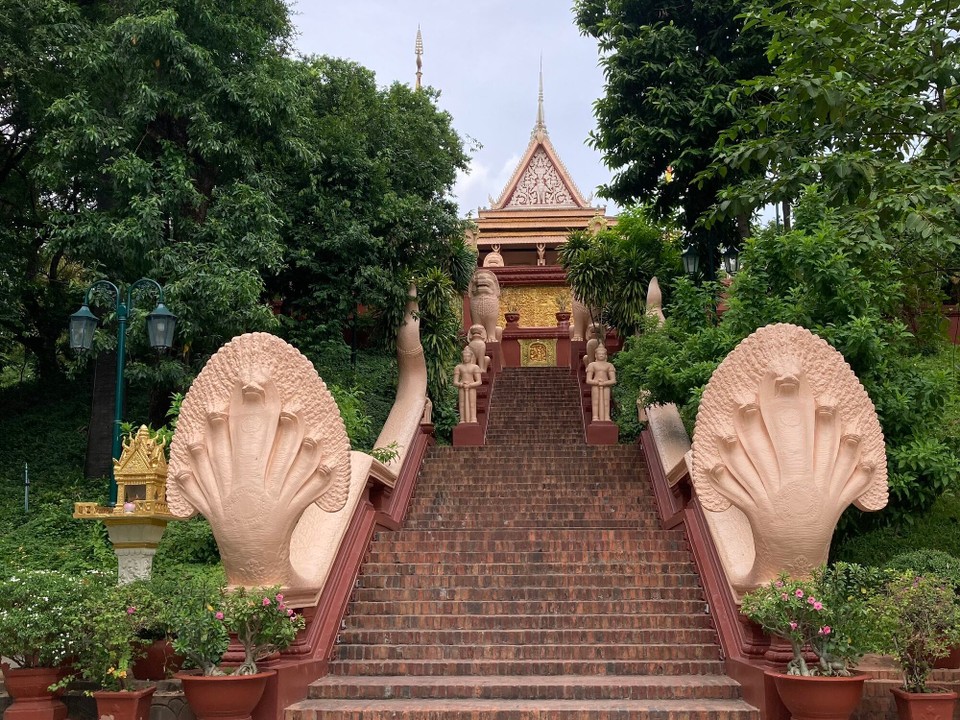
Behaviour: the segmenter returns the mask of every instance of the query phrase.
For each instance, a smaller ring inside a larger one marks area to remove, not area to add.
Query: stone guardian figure
[[[481,369],[476,363],[474,354],[469,346],[463,349],[462,358],[462,363],[457,365],[454,370],[454,384],[458,389],[458,398],[461,423],[477,423],[476,401],[477,389],[482,384]]]
[[[490,358],[486,353],[486,342],[487,336],[485,328],[479,324],[474,324],[469,328],[468,345],[472,351],[476,362],[480,367],[482,372],[487,372],[489,367]]]
[[[499,342],[503,330],[497,327],[497,323],[500,317],[500,303],[501,291],[497,277],[491,270],[478,269],[472,277],[468,288],[471,316],[474,322],[482,325],[486,332],[486,339],[490,342]]]
[[[607,351],[603,345],[599,345],[595,352],[595,360],[588,365],[586,371],[586,383],[591,386],[592,422],[611,422],[610,407],[611,389],[616,383],[616,369],[607,359]]]

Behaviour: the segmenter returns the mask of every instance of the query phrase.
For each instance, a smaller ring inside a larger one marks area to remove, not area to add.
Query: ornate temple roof
[[[493,246],[524,248],[532,248],[539,244],[554,248],[563,243],[571,230],[592,229],[615,221],[605,216],[605,207],[590,206],[561,160],[549,137],[544,117],[543,78],[541,69],[536,121],[527,147],[517,167],[498,198],[491,201],[490,207],[479,209],[475,230],[468,234],[468,238],[475,247],[489,249]]]

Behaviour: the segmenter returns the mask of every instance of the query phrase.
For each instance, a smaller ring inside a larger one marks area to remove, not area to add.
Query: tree
[[[632,208],[620,215],[617,224],[594,235],[580,231],[572,233],[559,251],[558,259],[577,298],[588,307],[596,309],[600,315],[593,320],[616,328],[623,337],[633,333],[641,326],[645,310],[646,294],[651,279],[655,276],[667,287],[680,270],[680,250],[678,236],[651,221],[645,208]]]
[[[707,0],[577,0],[574,9],[580,30],[598,39],[606,80],[605,95],[595,103],[597,130],[591,134],[591,143],[604,154],[605,163],[617,172],[611,182],[600,190],[603,195],[624,205],[637,201],[650,202],[658,218],[676,216],[680,227],[699,238],[705,261],[719,259],[719,254],[707,256],[707,248],[733,244],[747,234],[749,215],[723,221],[707,232],[697,227],[702,215],[715,201],[719,190],[739,177],[738,173],[701,179],[699,174],[715,160],[714,146],[721,132],[740,116],[748,102],[762,102],[759,96],[731,102],[729,96],[739,80],[770,72],[765,52],[768,37],[760,31],[747,32],[739,16],[745,6],[743,0]],[[664,176],[672,168],[672,179]]]
[[[898,310],[905,318],[935,307],[945,272],[957,265],[960,236],[960,140],[957,136],[960,114],[956,89],[960,79],[960,7],[940,0],[881,0],[869,3],[838,0],[816,0],[804,3],[754,3],[749,8],[747,26],[765,28],[773,37],[769,50],[775,72],[748,82],[739,96],[767,98],[734,124],[718,145],[719,159],[705,179],[733,172],[750,173],[722,193],[717,216],[739,215],[771,201],[795,198],[806,185],[816,184],[825,206],[834,209],[838,229],[854,240],[865,261],[874,249],[897,256],[909,269],[903,307]]]
[[[630,396],[642,389],[650,393],[650,402],[676,402],[689,426],[693,425],[703,388],[722,359],[744,338],[761,326],[779,322],[793,323],[810,329],[838,350],[852,367],[876,407],[886,441],[891,500],[889,508],[879,515],[879,521],[897,521],[928,508],[940,495],[960,485],[960,433],[951,415],[959,398],[955,378],[939,357],[925,357],[905,324],[894,317],[910,287],[904,281],[913,270],[911,263],[876,247],[864,252],[857,241],[840,230],[836,212],[825,209],[819,195],[808,192],[797,205],[797,229],[786,233],[769,228],[745,242],[740,273],[736,275],[725,299],[729,308],[715,325],[708,319],[703,306],[716,304],[716,296],[707,302],[683,280],[677,283],[671,304],[666,308],[667,325],[631,339],[617,358],[621,389]],[[848,517],[845,524],[875,522],[864,517],[855,521]]]
[[[462,261],[464,228],[450,194],[457,170],[466,168],[467,157],[461,140],[452,128],[450,115],[436,108],[437,94],[431,90],[416,91],[399,84],[378,90],[373,73],[349,61],[323,57],[307,60],[298,90],[308,106],[301,134],[311,153],[287,156],[283,162],[282,201],[290,220],[285,233],[285,266],[269,287],[283,303],[283,313],[289,320],[291,338],[304,347],[341,333],[360,304],[378,318],[382,336],[390,340],[401,321],[409,282],[433,265],[450,269]],[[455,272],[456,288],[462,292],[469,277]],[[310,323],[298,323],[295,318],[310,318]]]

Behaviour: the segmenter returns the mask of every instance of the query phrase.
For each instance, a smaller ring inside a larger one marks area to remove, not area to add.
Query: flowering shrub
[[[303,617],[287,607],[278,587],[249,589],[237,588],[225,597],[224,610],[224,623],[231,633],[235,633],[245,652],[245,662],[236,670],[236,674],[255,674],[257,670],[256,661],[290,646],[296,638],[297,632],[306,626]]]
[[[43,570],[23,570],[0,581],[0,595],[3,599],[0,609],[0,656],[10,658],[22,667],[57,667],[67,658],[75,656],[81,645],[81,632],[86,621],[86,602],[95,580],[93,576],[78,576],[57,571]]]
[[[899,574],[888,583],[884,594],[874,599],[874,608],[879,619],[881,649],[895,657],[900,664],[903,676],[903,689],[908,692],[919,693],[931,692],[926,683],[936,659],[946,656],[952,646],[960,643],[960,610],[952,581],[933,575],[920,576],[912,572]]]
[[[229,644],[228,634],[233,633],[244,649],[245,661],[235,670],[235,674],[254,674],[258,672],[256,662],[291,645],[298,631],[304,628],[305,620],[285,603],[279,587],[246,589],[241,587],[222,594],[218,601],[197,596],[190,608],[183,606],[175,626],[177,637],[174,643],[174,649],[192,663],[200,667],[205,675],[224,674],[218,665]]]
[[[795,580],[784,574],[774,581],[744,596],[741,608],[742,613],[761,626],[766,632],[783,638],[792,644],[793,656],[787,666],[787,673],[797,675],[848,676],[860,657],[875,646],[875,624],[869,603],[885,576],[884,572],[844,563],[838,563],[830,567],[819,567],[808,580]],[[803,657],[804,646],[809,646],[818,657],[818,664],[810,668]]]
[[[155,606],[146,591],[144,583],[117,586],[112,577],[93,585],[88,596],[88,616],[84,624],[83,641],[74,660],[73,667],[85,679],[96,683],[103,689],[117,691],[131,689],[133,681],[132,664],[141,651],[142,643],[138,641],[140,631],[145,627],[153,625]]]

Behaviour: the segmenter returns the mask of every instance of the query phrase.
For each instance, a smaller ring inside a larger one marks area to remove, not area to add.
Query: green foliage
[[[421,338],[427,366],[428,392],[434,407],[434,413],[443,418],[447,417],[448,406],[453,396],[450,391],[452,370],[459,360],[461,347],[459,307],[462,303],[462,296],[448,274],[439,268],[430,268],[418,281],[418,298],[420,310]],[[446,436],[447,427],[440,425],[440,433]]]
[[[790,642],[794,656],[786,667],[789,675],[847,676],[862,656],[873,648],[875,639],[870,602],[886,578],[882,571],[838,562],[831,566],[818,568],[808,580],[795,580],[784,574],[777,579],[745,595],[741,607],[741,612],[768,632]],[[812,648],[818,659],[817,667],[809,668],[802,654],[805,644]]]
[[[0,585],[0,594],[4,598],[0,616],[0,655],[12,659],[22,667],[46,667],[57,666],[68,657],[76,655],[85,646],[84,633],[89,617],[90,606],[89,599],[95,592],[101,580],[90,574],[81,576],[65,571],[19,569],[12,573],[6,570]]]
[[[598,310],[601,316],[593,320],[616,328],[624,336],[634,333],[643,323],[647,289],[651,278],[656,276],[666,288],[681,271],[680,250],[677,237],[650,220],[644,208],[634,208],[623,213],[615,226],[593,235],[580,231],[571,234],[558,252],[558,261],[563,267],[576,296],[584,305]]]
[[[229,644],[229,635],[223,621],[223,612],[215,608],[223,594],[224,581],[207,573],[196,572],[181,576],[181,587],[177,594],[177,602],[171,619],[171,623],[175,638],[173,645],[175,651],[183,656],[188,666],[200,668],[205,676],[214,674],[222,656]]]
[[[714,145],[719,134],[762,97],[730,97],[739,81],[769,72],[770,66],[765,52],[769,33],[760,28],[747,29],[740,15],[748,4],[739,0],[706,1],[702,0],[622,2],[611,0],[577,0],[573,8],[581,31],[597,38],[606,80],[605,95],[595,103],[597,130],[591,134],[591,143],[603,153],[606,164],[617,172],[612,181],[601,189],[602,194],[624,205],[637,201],[650,202],[658,218],[677,217],[678,226],[715,246],[734,244],[739,235],[732,221],[714,228],[708,237],[698,227],[703,212],[714,202],[720,189],[741,177],[738,171],[701,181],[697,176],[715,160]],[[673,171],[672,181],[663,177],[669,166]]]
[[[901,553],[917,550],[935,550],[945,552],[955,557],[960,557],[960,498],[952,493],[939,498],[924,514],[905,517],[903,522],[892,525],[862,529],[856,533],[846,533],[835,537],[830,557],[851,562],[881,566],[886,564]]]
[[[886,563],[885,568],[902,573],[910,571],[917,575],[934,575],[949,583],[956,590],[960,589],[960,560],[945,552],[927,549],[922,549],[899,554]]]
[[[913,268],[888,253],[874,248],[863,248],[840,230],[829,216],[814,226],[781,234],[769,228],[746,241],[742,256],[743,266],[730,287],[725,301],[728,309],[714,326],[712,313],[703,306],[708,293],[694,291],[683,281],[679,281],[666,312],[667,326],[632,339],[616,360],[622,391],[648,390],[653,402],[676,402],[690,430],[702,390],[718,363],[745,337],[765,324],[784,322],[805,326],[842,352],[875,404],[886,439],[891,500],[888,508],[878,515],[880,522],[900,522],[929,508],[941,494],[960,485],[960,430],[956,408],[960,395],[944,354],[929,356],[940,347],[940,337],[914,335],[900,318],[905,306],[905,277]],[[841,523],[841,536],[877,521],[850,512]],[[807,196],[816,205],[817,194]],[[806,211],[806,198],[798,210]]]
[[[298,88],[306,107],[301,134],[312,153],[284,156],[282,191],[290,223],[286,233],[286,266],[269,288],[283,302],[282,312],[290,318],[288,336],[300,348],[332,333],[341,333],[361,305],[376,322],[376,335],[391,341],[402,320],[410,280],[436,265],[448,271],[462,290],[464,283],[464,226],[449,195],[458,169],[465,169],[467,160],[462,141],[451,127],[451,117],[437,108],[437,95],[433,90],[416,91],[399,84],[379,90],[372,72],[349,61],[323,57],[305,60]]]
[[[154,561],[154,567],[162,570],[167,567],[179,564],[198,565],[217,565],[220,559],[218,547],[209,523],[203,517],[196,517],[182,521],[174,521],[169,523],[158,546]]]
[[[151,609],[141,604],[140,608],[133,604],[134,590],[125,586],[119,586],[110,578],[95,585],[87,597],[84,609],[86,613],[82,639],[73,664],[74,669],[83,679],[94,682],[102,688],[111,691],[126,690],[133,679],[132,668],[138,648],[136,644],[138,627],[145,612]],[[139,609],[141,618],[136,617]]]
[[[875,598],[872,608],[879,622],[882,651],[895,657],[900,664],[903,677],[903,689],[908,692],[919,693],[930,692],[927,682],[936,659],[947,655],[952,647],[960,642],[960,610],[953,583],[933,575],[917,575],[911,571],[900,575],[888,583],[883,594]]]
[[[764,99],[724,134],[717,147],[720,159],[705,179],[743,170],[750,173],[740,185],[727,188],[717,209],[719,216],[740,215],[775,200],[796,198],[806,184],[817,183],[827,207],[834,208],[841,231],[860,246],[880,249],[913,267],[912,280],[946,269],[945,261],[960,241],[958,167],[960,148],[956,130],[960,109],[955,91],[959,75],[957,34],[960,29],[960,8],[935,0],[882,0],[852,5],[844,0],[812,0],[805,3],[756,1],[749,4],[745,24],[772,37],[768,52],[774,71],[745,83],[746,87],[732,96],[736,102]]]

